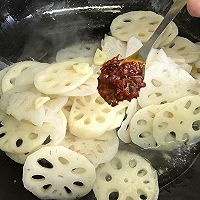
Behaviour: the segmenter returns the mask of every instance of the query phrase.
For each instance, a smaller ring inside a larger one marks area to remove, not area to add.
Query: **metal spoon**
[[[151,49],[156,42],[160,35],[164,32],[166,28],[170,23],[178,14],[185,5],[186,5],[187,1],[188,0],[176,0],[172,5],[169,11],[168,12],[165,16],[163,20],[160,24],[156,30],[150,38],[138,51],[123,60],[133,60],[138,59],[143,61],[147,61],[146,60]]]

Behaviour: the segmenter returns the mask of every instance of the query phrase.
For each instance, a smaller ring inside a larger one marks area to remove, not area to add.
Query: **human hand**
[[[187,7],[188,11],[190,14],[191,15],[195,17],[200,17],[200,0],[188,0]]]

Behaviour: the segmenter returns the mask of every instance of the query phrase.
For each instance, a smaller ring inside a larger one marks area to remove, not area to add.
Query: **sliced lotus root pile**
[[[185,61],[188,63],[192,63],[196,61],[200,58],[200,53],[199,49],[196,44],[195,44],[186,38],[178,36],[177,36],[172,42],[162,49],[166,52],[166,53],[174,56],[175,57],[180,56],[184,57]]]
[[[41,92],[45,94],[66,95],[68,94],[66,93],[75,89],[84,83],[93,73],[93,69],[86,63],[79,63],[72,61],[65,61],[67,62],[53,64],[49,67],[36,75],[34,81],[35,87]]]
[[[199,89],[197,86],[197,82],[189,73],[182,69],[177,67],[177,65],[172,63],[171,64],[162,62],[156,62],[147,68],[147,69],[145,73],[144,82],[146,83],[146,87],[141,89],[140,92],[138,99],[139,104],[142,108],[143,107],[154,104],[161,104],[169,102],[171,102],[184,96],[187,96],[193,94],[199,94]]]
[[[24,62],[19,62],[12,65],[8,71],[4,76],[2,80],[2,91],[3,93],[11,89],[15,86],[15,81],[18,76],[20,76],[21,73],[25,70],[31,66],[40,64],[38,62],[28,61],[22,61]]]
[[[12,89],[4,93],[1,97],[0,102],[0,106],[1,110],[14,117],[18,120],[26,120],[34,124],[35,125],[40,126],[43,124],[45,117],[45,111],[44,106],[38,106],[35,102],[37,103],[37,99],[41,99],[41,93],[39,92],[34,88],[26,86],[15,87]]]
[[[74,44],[58,51],[56,57],[56,61],[59,62],[68,61],[66,60],[77,58],[79,57],[88,58],[90,57],[90,63],[89,61],[90,65],[92,61],[92,57],[94,56],[96,50],[100,45],[98,41],[92,41],[90,42],[80,42],[76,44]]]
[[[105,34],[105,38],[101,41],[101,45],[102,51],[106,54],[107,58],[107,60],[109,60],[113,58],[114,57],[115,57],[120,54],[123,57],[127,56],[126,55],[126,50],[127,46],[126,43],[119,40],[114,37],[106,35]]]
[[[97,174],[97,178],[93,189],[96,197],[99,200],[107,200],[111,199],[126,200],[142,200],[146,199],[151,200],[157,200],[159,191],[158,184],[157,173],[145,159],[138,155],[134,153],[125,151],[119,151],[116,155],[110,162],[101,165],[96,169]]]
[[[4,114],[0,113],[1,114],[0,119],[1,117],[0,138],[0,149],[7,152],[16,154],[21,153],[19,154],[30,152],[32,151],[41,145],[44,145],[48,143],[55,144],[57,144],[62,141],[65,135],[65,132],[61,134],[62,133],[56,133],[58,134],[56,138],[56,140],[52,140],[51,136],[55,131],[55,127],[53,127],[50,123],[46,123],[39,127],[25,121],[19,121],[12,117]],[[60,139],[57,138],[60,137]]]
[[[137,111],[138,103],[136,99],[132,99],[128,106],[126,111],[125,118],[121,124],[121,125],[118,131],[117,132],[118,136],[122,141],[126,143],[130,143],[131,141],[130,135],[129,132],[129,125],[130,121],[134,115]]]
[[[153,135],[158,145],[166,145],[172,142],[184,142],[188,144],[195,142],[195,138],[198,142],[200,135],[200,96],[196,95],[197,96],[189,96],[181,98],[170,104],[159,112],[156,115],[153,122]]]
[[[61,146],[55,146],[53,147],[44,147],[37,151],[32,154],[27,158],[23,168],[23,179],[24,187],[27,189],[39,198],[44,199],[74,199],[79,198],[89,193],[93,186],[96,177],[95,168],[89,161],[89,160],[82,155]]]
[[[135,115],[132,118],[129,125],[129,131],[132,142],[143,148],[152,148],[157,147],[157,145],[153,135],[153,121],[157,113],[168,105],[169,104],[165,104],[161,105],[151,105],[143,108],[137,111]]]
[[[66,135],[65,140],[60,144],[74,151],[83,155],[84,155],[96,168],[99,164],[104,163],[109,161],[114,157],[118,150],[119,142],[118,138],[116,135],[115,131],[105,132],[102,136],[92,139],[86,139],[78,137],[75,136],[69,133]]]
[[[151,36],[155,31],[163,19],[163,17],[151,11],[131,11],[118,16],[113,21],[110,27],[111,32],[112,36],[116,37],[122,41],[127,41],[133,36],[140,40],[143,43],[148,41]],[[167,34],[164,33],[161,37],[164,39],[160,39],[160,42],[163,42],[167,40],[173,39],[172,35],[176,35],[172,31],[174,29],[169,26],[167,27],[168,33],[169,32],[168,28],[169,29],[171,30],[171,36],[170,33],[169,33]]]
[[[97,93],[94,94],[89,96],[80,97],[76,97],[74,100],[69,116],[68,124],[71,135],[72,134],[78,137],[85,138],[94,138],[99,137],[104,133],[105,133],[112,123],[117,111],[117,107],[112,107],[106,103],[102,97]]]

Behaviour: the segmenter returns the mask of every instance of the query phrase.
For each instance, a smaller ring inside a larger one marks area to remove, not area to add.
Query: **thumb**
[[[190,14],[191,15],[195,17],[200,17],[200,0],[188,0],[187,7],[188,11]]]

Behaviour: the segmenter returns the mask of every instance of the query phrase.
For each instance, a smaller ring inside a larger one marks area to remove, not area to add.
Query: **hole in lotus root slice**
[[[173,113],[169,112],[170,111],[166,111],[162,114],[167,118],[173,118],[174,117]]]
[[[191,105],[191,100],[187,101],[187,102],[184,107],[184,108],[189,109]]]
[[[74,174],[82,174],[86,172],[86,169],[84,168],[74,168],[74,170],[73,168],[71,172]]]
[[[49,135],[42,144],[42,145],[46,145],[50,143],[51,143],[52,139],[51,141],[51,136]]]
[[[149,184],[150,182],[151,181],[146,181],[146,180],[142,182],[145,184]]]
[[[174,131],[172,131],[168,134],[172,135],[170,136],[175,139],[176,137],[176,135]]]
[[[155,119],[155,113],[154,113],[150,111],[147,112],[149,117],[153,119],[154,117]]]
[[[145,37],[145,33],[140,32],[139,34],[138,32],[138,36],[141,37]]]
[[[152,135],[153,134],[147,131],[144,132],[140,134],[139,135],[140,138],[146,138]]]
[[[108,182],[112,181],[112,177],[111,174],[110,174],[107,172],[103,171],[100,175],[101,179],[104,181]],[[102,163],[101,167],[103,165]]]
[[[173,48],[175,45],[175,43],[173,41],[169,46],[169,48]]]
[[[95,103],[100,104],[101,105],[105,103],[105,101],[102,97],[98,97],[95,99]]]
[[[146,200],[148,197],[146,193],[141,189],[138,189],[137,192],[138,195],[141,200]]]
[[[6,134],[7,133],[0,133],[0,138],[3,138]]]
[[[167,128],[168,124],[167,122],[163,122],[158,125],[158,126],[160,129],[164,129]]]
[[[163,105],[161,104],[166,104],[168,102],[165,100],[163,101],[161,101],[160,104]]]
[[[84,184],[82,182],[78,181],[74,182],[73,181],[73,185],[80,186],[84,186]]]
[[[97,152],[101,154],[105,152],[104,151],[100,145],[98,143],[96,147]]]
[[[84,98],[87,103],[91,101],[91,96],[85,96]]]
[[[29,136],[30,139],[33,140],[37,138],[38,136],[38,134],[34,133],[30,133]]]
[[[132,21],[130,18],[126,18],[122,20],[124,21],[122,22],[128,23]]]
[[[129,165],[131,168],[135,168],[137,165],[137,161],[135,159],[131,159],[130,161],[129,159]]]
[[[137,176],[141,177],[145,177],[143,176],[147,175],[147,170],[143,169],[142,169],[138,171]]]
[[[58,159],[61,164],[65,165],[69,164],[69,162],[66,158],[62,157],[59,157]]]
[[[84,121],[85,126],[86,125],[89,125],[91,122],[91,120],[88,116]]]
[[[148,95],[149,99],[154,99],[154,98],[162,96],[162,93],[153,93]]]
[[[200,129],[200,120],[197,120],[192,123],[192,127],[194,131],[199,131]]]
[[[141,126],[145,126],[147,123],[147,121],[145,120],[139,120],[138,119],[137,124]]]
[[[106,108],[102,110],[102,112],[107,113],[108,113],[112,110],[108,108]]]
[[[109,200],[117,200],[119,196],[119,192],[117,191],[112,191],[114,192],[110,192],[109,196]]]
[[[105,176],[105,180],[108,182],[112,180],[112,176],[109,174]]]
[[[113,169],[120,170],[122,167],[122,163],[120,159],[115,157],[115,159],[114,157],[111,161],[111,165]]]
[[[70,187],[64,186],[65,191],[69,194],[72,193],[71,189],[68,188]]]
[[[47,184],[42,187],[45,191],[49,190],[52,186],[51,184]]]
[[[98,123],[102,123],[105,122],[105,118],[102,116],[98,116],[95,118]]]
[[[194,115],[196,115],[200,113],[200,106],[198,107],[196,107],[193,112]]]
[[[183,140],[185,144],[187,144],[189,140],[189,134],[188,133],[184,133],[182,139]]]
[[[23,144],[23,140],[22,139],[18,139],[16,142],[16,146],[19,147]]]
[[[177,51],[182,51],[186,49],[186,47],[184,46],[182,47],[177,49]]]
[[[152,79],[151,82],[155,87],[159,87],[163,84],[161,82],[155,79]]]
[[[32,179],[41,181],[45,180],[45,177],[42,175],[34,175],[33,174]]]
[[[155,29],[154,28],[150,28],[149,27],[148,32],[153,32],[151,33],[155,32]]]
[[[85,116],[83,115],[85,114],[82,113],[78,114],[76,117],[75,115],[75,120],[79,120],[83,118]]]
[[[37,160],[38,164],[43,167],[46,168],[52,169],[53,168],[53,164],[44,158],[41,158]]]
[[[188,89],[187,92],[192,95],[199,95],[199,92],[194,90]]]
[[[165,142],[170,143],[170,142],[174,142],[176,140],[176,136],[175,132],[171,131],[172,132],[167,133],[165,137]]]
[[[153,25],[160,24],[160,22],[158,21],[153,21],[148,24]]]
[[[131,197],[129,196],[125,198],[127,199],[125,200],[135,200]]]

